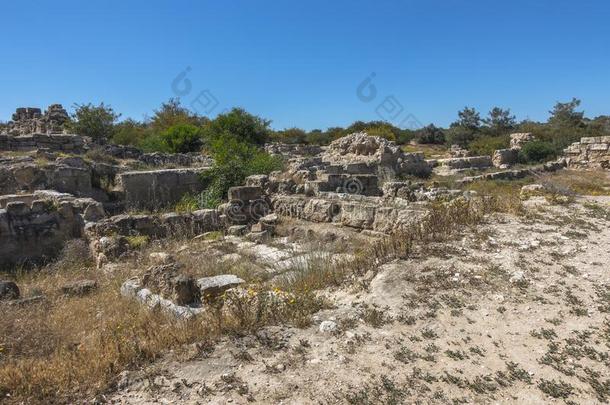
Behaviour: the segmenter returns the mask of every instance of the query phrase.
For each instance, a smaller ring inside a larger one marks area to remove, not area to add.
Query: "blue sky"
[[[353,121],[385,118],[404,127],[408,117],[416,117],[417,122],[446,125],[455,119],[457,110],[467,105],[485,112],[495,105],[511,108],[518,118],[546,119],[548,111],[556,101],[579,97],[588,117],[610,112],[610,1],[468,1],[464,0],[428,1],[227,1],[114,1],[57,0],[29,2],[7,1],[0,4],[0,54],[0,120],[7,121],[17,106],[45,106],[58,102],[66,106],[86,102],[107,102],[126,117],[140,119],[171,97],[183,92],[182,102],[212,116],[235,105],[272,120],[274,129],[297,126],[308,129],[347,125]],[[372,73],[376,96],[367,102],[357,96],[358,86]],[[186,70],[191,89],[172,85],[177,76]]]

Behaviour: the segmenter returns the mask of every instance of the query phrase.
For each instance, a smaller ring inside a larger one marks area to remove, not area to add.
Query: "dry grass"
[[[486,208],[487,212],[499,212],[520,215],[524,213],[522,202],[520,198],[520,191],[522,186],[532,183],[532,178],[510,181],[506,180],[486,181],[477,181],[466,185],[465,190],[474,191],[480,196],[486,200]]]
[[[147,261],[142,259],[148,250],[126,262],[112,274],[104,275],[96,271],[86,257],[75,260],[82,253],[81,246],[70,245],[59,261],[43,268],[11,275],[23,289],[24,295],[44,294],[45,300],[41,303],[20,307],[0,306],[0,379],[0,398],[8,402],[47,403],[65,403],[83,400],[112,389],[118,373],[154,360],[169,350],[188,350],[193,342],[209,344],[221,335],[228,333],[248,333],[268,324],[282,323],[306,326],[312,313],[321,308],[321,301],[311,292],[289,293],[260,284],[245,294],[227,295],[205,314],[190,321],[180,321],[159,312],[152,312],[120,295],[120,285],[128,277],[144,269]],[[85,297],[65,297],[58,290],[65,281],[94,277],[100,288]],[[207,273],[215,273],[210,268],[210,263],[206,263]]]
[[[537,181],[546,186],[552,189],[563,190],[565,195],[572,194],[598,196],[610,196],[610,174],[606,171],[586,171],[563,170],[542,176]]]
[[[450,153],[448,148],[444,145],[424,144],[419,144],[415,145],[403,145],[402,148],[403,151],[408,153],[417,152],[423,152],[426,158],[441,158],[450,157]]]
[[[1,306],[0,324],[0,397],[11,402],[45,403],[72,402],[87,399],[112,389],[118,373],[152,361],[171,349],[180,351],[197,342],[213,343],[221,334],[250,333],[268,324],[290,324],[301,327],[309,323],[312,314],[324,307],[324,301],[317,296],[316,290],[343,283],[371,271],[375,274],[381,265],[394,259],[408,257],[432,242],[441,242],[457,236],[464,228],[478,225],[489,212],[516,210],[509,187],[502,185],[498,196],[469,200],[459,199],[452,202],[431,204],[427,215],[422,222],[400,232],[360,248],[352,259],[337,260],[328,255],[316,253],[315,248],[285,273],[286,277],[272,283],[249,275],[256,263],[246,260],[242,263],[227,265],[206,257],[205,267],[201,262],[202,255],[194,255],[190,250],[224,249],[222,240],[214,241],[169,240],[165,242],[154,242],[126,261],[110,275],[95,271],[81,246],[71,245],[57,262],[37,271],[13,276],[30,296],[35,289],[47,297],[43,303],[18,308]],[[250,283],[246,289],[228,293],[203,315],[190,321],[181,321],[144,309],[138,304],[120,296],[120,284],[127,278],[142,271],[147,265],[146,257],[150,251],[159,249],[174,252],[185,242],[190,248],[177,256],[190,273],[201,275],[232,273],[245,277]],[[90,295],[80,298],[63,296],[57,291],[63,282],[83,278],[95,278],[100,287]]]

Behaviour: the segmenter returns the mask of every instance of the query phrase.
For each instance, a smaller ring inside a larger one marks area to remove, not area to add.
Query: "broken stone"
[[[149,257],[152,262],[157,265],[164,265],[173,263],[175,261],[174,257],[170,254],[165,252],[152,252],[154,253],[150,253]]]
[[[199,299],[199,292],[195,281],[192,277],[188,277],[184,275],[178,275],[171,280],[173,293],[172,294],[172,301],[178,305],[185,305],[193,303]]]
[[[228,197],[229,201],[239,201],[246,202],[260,199],[262,196],[262,190],[260,187],[250,186],[241,186],[239,187],[233,187],[229,188],[228,193]]]
[[[201,294],[201,298],[208,299],[213,298],[221,294],[225,291],[246,282],[235,275],[219,275],[217,276],[200,278],[196,282]]]
[[[319,331],[322,333],[327,333],[331,334],[336,332],[338,330],[338,326],[336,322],[330,320],[326,320],[326,321],[321,322],[319,326]]]
[[[512,148],[520,150],[524,144],[532,141],[535,140],[535,136],[531,133],[512,133],[514,134],[510,134],[510,148]]]
[[[494,151],[492,158],[492,162],[495,167],[503,168],[507,168],[517,163],[518,159],[519,151],[518,149],[511,148],[509,149],[499,149]]]
[[[230,226],[227,230],[227,235],[237,236],[241,236],[245,235],[248,231],[248,226],[246,225],[232,225],[234,226]]]
[[[90,293],[97,288],[97,282],[93,280],[80,280],[78,281],[70,282],[61,287],[61,290],[64,295],[73,296],[83,296]]]
[[[522,187],[520,193],[520,198],[522,199],[526,199],[533,196],[543,195],[545,191],[546,190],[544,186],[540,184],[530,184]]]
[[[268,240],[271,236],[270,232],[267,230],[263,230],[265,231],[257,232],[250,232],[244,237],[250,241],[257,243],[263,243]]]
[[[0,301],[5,300],[14,300],[19,299],[20,295],[20,291],[16,283],[9,281],[0,281]]]

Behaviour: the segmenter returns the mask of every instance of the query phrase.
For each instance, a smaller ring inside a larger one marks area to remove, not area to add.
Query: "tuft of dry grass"
[[[610,172],[600,170],[594,171],[560,170],[552,173],[541,176],[539,181],[543,184],[558,190],[563,190],[567,194],[572,194],[596,196],[610,196]]]

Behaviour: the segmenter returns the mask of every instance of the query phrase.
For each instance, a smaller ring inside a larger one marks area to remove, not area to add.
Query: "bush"
[[[170,151],[168,145],[164,141],[161,136],[161,134],[155,133],[150,133],[150,134],[140,141],[140,142],[137,146],[145,152],[149,153],[156,152],[160,152],[169,153]]]
[[[180,100],[173,98],[162,104],[158,110],[154,110],[154,115],[151,120],[150,125],[155,133],[162,133],[174,126],[181,124],[188,124],[197,126],[201,126],[209,122],[208,118],[199,116],[193,113],[181,105]]]
[[[556,150],[552,143],[544,141],[533,141],[524,144],[519,154],[519,158],[521,162],[525,163],[536,162],[541,162],[547,160],[556,156]]]
[[[273,133],[272,138],[274,141],[291,144],[300,144],[305,143],[307,134],[304,130],[297,128],[289,128]]]
[[[184,153],[200,151],[203,144],[202,139],[202,130],[194,125],[186,124],[178,124],[171,127],[166,131],[161,134],[162,141],[166,144],[169,151],[173,153]]]
[[[70,129],[77,134],[90,137],[95,140],[104,141],[108,139],[113,135],[115,122],[120,116],[120,114],[116,114],[112,108],[102,103],[98,106],[90,104],[75,105],[75,112],[72,116],[73,121],[68,124]]]
[[[493,152],[498,149],[504,149],[510,146],[510,135],[505,135],[503,136],[486,136],[476,139],[469,143],[468,148],[474,155],[493,155]]]
[[[210,144],[210,152],[215,162],[211,170],[202,173],[202,179],[207,185],[207,189],[200,195],[200,208],[215,208],[225,197],[229,188],[235,186],[243,184],[246,177],[256,174],[268,174],[273,171],[282,169],[283,163],[280,157],[270,155],[255,145],[248,144],[229,135],[225,135]]]
[[[147,136],[152,134],[145,124],[143,124],[131,119],[128,119],[116,125],[112,138],[112,142],[116,144],[123,145],[139,146]]]
[[[447,144],[451,145],[456,144],[465,147],[477,137],[477,132],[469,128],[461,126],[453,126],[446,132],[446,136]]]
[[[443,144],[446,140],[444,131],[440,128],[438,128],[432,124],[431,124],[417,131],[415,136],[419,144]]]
[[[204,127],[204,138],[209,142],[229,136],[231,136],[242,142],[261,145],[267,141],[271,132],[269,128],[270,121],[261,118],[253,115],[240,108],[233,108],[229,113],[218,115],[214,120]]]

